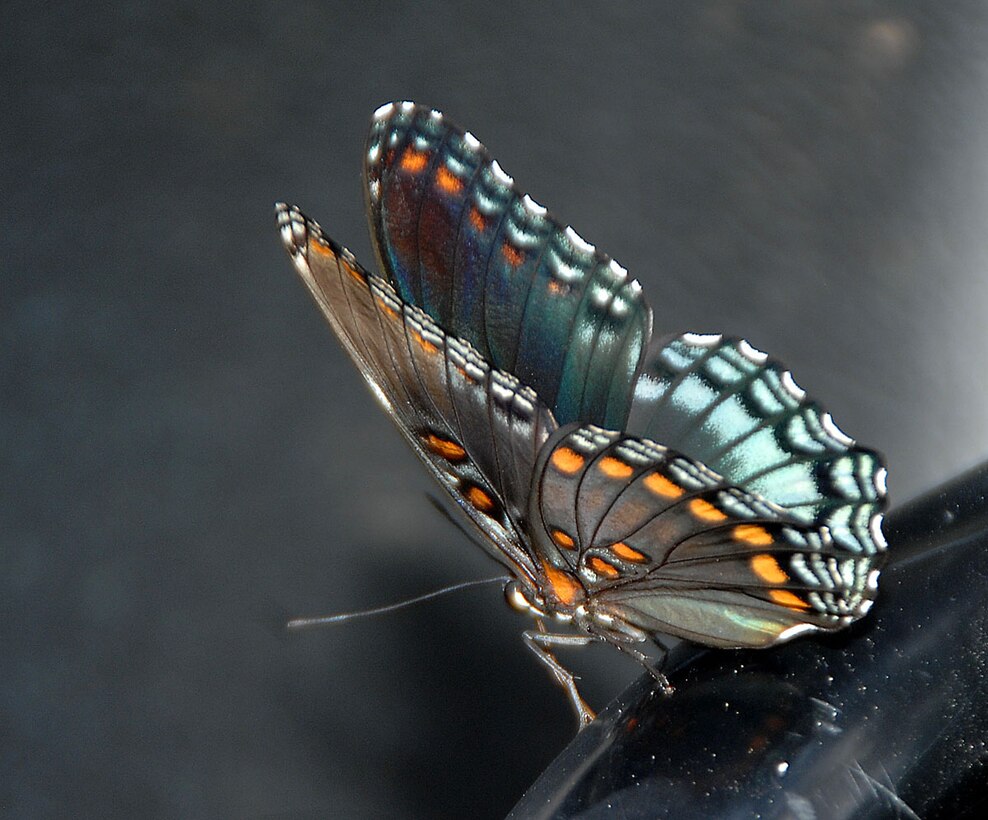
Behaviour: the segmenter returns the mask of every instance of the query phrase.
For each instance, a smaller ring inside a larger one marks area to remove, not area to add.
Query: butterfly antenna
[[[298,618],[288,621],[287,628],[293,630],[340,623],[358,618],[372,616],[395,611],[422,602],[450,593],[464,589],[497,582],[503,583],[511,579],[506,576],[499,576],[486,579],[468,581],[452,585],[399,602],[371,609],[320,617]]]

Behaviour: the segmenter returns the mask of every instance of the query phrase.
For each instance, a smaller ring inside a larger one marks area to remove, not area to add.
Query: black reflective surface
[[[988,582],[988,464],[892,514],[887,527],[894,560],[881,575],[881,595],[872,615],[842,634],[820,640],[799,640],[773,651],[699,653],[672,677],[678,691],[669,699],[655,692],[646,677],[630,688],[554,762],[511,814],[515,818],[674,817],[952,818],[982,816],[988,804]]]

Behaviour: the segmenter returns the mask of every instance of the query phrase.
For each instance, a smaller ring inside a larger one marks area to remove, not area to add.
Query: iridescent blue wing
[[[614,618],[646,632],[667,634],[714,646],[762,648],[808,631],[839,629],[867,612],[876,593],[880,554],[844,548],[823,530],[805,526],[779,506],[735,486],[699,462],[649,440],[578,423],[559,429],[545,446],[536,467],[530,503],[530,527],[540,563],[561,571],[559,578],[578,577],[599,620]],[[553,591],[558,599],[572,592],[562,585]],[[546,569],[550,583],[555,574]]]
[[[298,272],[343,345],[392,419],[431,473],[486,537],[485,545],[491,554],[523,578],[535,579],[532,560],[524,545],[523,529],[532,469],[540,448],[556,425],[551,415],[532,390],[521,385],[514,376],[492,368],[467,342],[447,334],[422,310],[403,301],[387,281],[364,270],[347,250],[337,245],[297,209],[279,203],[277,211],[282,238]]]
[[[367,145],[365,176],[369,219],[381,265],[404,301],[419,306],[450,333],[467,341],[493,366],[512,373],[537,392],[561,424],[578,419],[621,428],[626,420],[634,379],[650,337],[651,314],[638,285],[619,265],[560,223],[515,186],[475,137],[448,122],[437,112],[408,103],[384,105],[375,115]]]
[[[825,530],[834,541],[853,553],[872,554],[881,549],[881,512],[885,506],[885,468],[879,454],[859,446],[839,429],[829,414],[800,389],[785,366],[740,339],[713,335],[687,334],[656,345],[655,353],[650,353],[636,387],[636,394],[628,429],[679,450],[704,463],[730,483],[774,503],[802,526]]]

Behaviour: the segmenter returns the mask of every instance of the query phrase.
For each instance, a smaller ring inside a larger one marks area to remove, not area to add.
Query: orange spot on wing
[[[770,599],[776,603],[791,609],[795,609],[804,610],[809,608],[809,604],[804,601],[794,594],[786,590],[770,590],[769,595]]]
[[[446,166],[441,166],[436,175],[436,182],[439,188],[445,192],[454,195],[459,193],[463,187],[463,182],[451,172],[450,172]]]
[[[344,261],[340,260],[341,267],[353,278],[359,282],[363,282],[364,278],[358,269]]]
[[[455,441],[443,438],[433,433],[429,433],[425,438],[426,446],[435,454],[452,462],[457,462],[463,460],[466,455],[465,449]]]
[[[558,600],[563,604],[572,605],[576,600],[581,590],[581,584],[570,574],[555,568],[543,560],[542,565],[550,587]]]
[[[668,498],[677,498],[684,494],[684,490],[676,484],[657,472],[653,472],[646,477],[643,482],[648,489],[657,495]]]
[[[570,550],[574,548],[575,543],[573,538],[565,532],[559,529],[554,529],[551,533],[553,541],[560,547]]]
[[[412,173],[417,173],[424,169],[427,163],[428,157],[427,153],[422,151],[417,151],[413,148],[409,147],[402,156],[400,166],[402,170]]]
[[[746,524],[736,526],[733,531],[733,534],[736,539],[756,546],[766,546],[773,543],[773,537],[765,528],[757,525]]]
[[[412,331],[411,335],[414,340],[426,353],[432,354],[438,352],[438,348],[428,340],[420,333]]]
[[[484,217],[476,207],[471,207],[469,214],[469,220],[474,229],[478,232],[483,232],[486,228],[486,221]]]
[[[609,456],[602,458],[598,465],[599,469],[607,476],[611,478],[628,478],[633,472],[633,468],[624,462],[614,457]]]
[[[727,515],[717,509],[711,504],[705,500],[697,498],[691,501],[689,504],[690,509],[694,516],[705,521],[721,521],[727,519]]]
[[[601,558],[595,556],[588,561],[590,568],[599,574],[610,578],[614,578],[620,576],[620,571],[615,567]]]
[[[474,508],[484,513],[490,513],[495,507],[495,502],[489,494],[476,485],[469,485],[464,492],[465,497]]]
[[[311,242],[310,247],[317,253],[326,257],[335,258],[336,255],[330,246],[319,237]]]
[[[393,319],[398,319],[398,314],[394,308],[384,299],[381,296],[376,299],[378,305],[384,313]]]
[[[789,579],[787,575],[781,568],[778,562],[773,556],[766,554],[759,554],[754,556],[750,560],[750,565],[753,572],[761,579],[769,583],[776,584],[786,583]]]
[[[633,562],[644,562],[648,560],[646,555],[631,547],[623,542],[617,542],[611,546],[612,553],[625,560]]]
[[[508,264],[514,267],[518,267],[524,260],[524,254],[506,242],[502,244],[501,252]]]
[[[553,452],[550,460],[553,466],[559,471],[567,475],[571,475],[577,472],[583,465],[585,460],[583,456],[568,447],[560,447]]]

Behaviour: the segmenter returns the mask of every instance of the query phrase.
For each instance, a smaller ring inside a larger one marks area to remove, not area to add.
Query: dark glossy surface
[[[871,616],[842,635],[820,640],[798,641],[770,653],[706,653],[671,678],[678,690],[670,699],[653,692],[648,678],[632,686],[554,762],[511,814],[514,818],[623,817],[687,817],[945,818],[982,816],[988,802],[988,699],[984,680],[988,665],[988,504],[988,470],[986,466],[915,502],[889,519],[890,542],[899,555],[882,576],[883,593]],[[940,526],[948,510],[953,517],[949,527]]]
[[[288,636],[281,627],[288,617],[370,607],[492,572],[490,562],[423,499],[431,481],[381,414],[293,273],[272,227],[272,203],[281,198],[301,203],[363,260],[371,260],[359,173],[370,114],[383,101],[408,98],[437,107],[474,130],[524,189],[640,278],[655,310],[656,333],[712,330],[738,334],[788,363],[802,386],[825,403],[849,434],[887,454],[893,503],[899,504],[988,457],[988,323],[988,9],[983,0],[751,3],[574,4],[561,2],[270,3],[193,2],[41,3],[9,0],[0,19],[0,578],[0,812],[15,817],[502,817],[574,735],[568,704],[519,639],[529,621],[510,613],[492,587],[346,627]],[[605,704],[641,670],[604,647],[566,654],[593,705]]]

